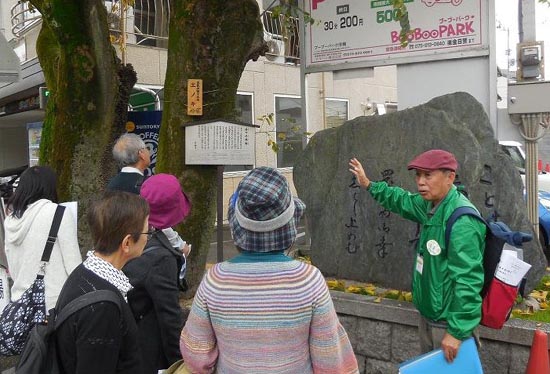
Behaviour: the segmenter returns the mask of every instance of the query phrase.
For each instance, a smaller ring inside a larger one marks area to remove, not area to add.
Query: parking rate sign
[[[397,16],[397,10],[394,10],[390,0],[305,0],[306,9],[315,21],[312,25],[306,25],[306,68],[358,63],[362,66],[374,66],[442,59],[485,55],[489,54],[488,41],[488,0],[405,0],[409,15],[411,31],[408,35],[409,44],[405,47],[401,46],[399,36],[401,29]]]

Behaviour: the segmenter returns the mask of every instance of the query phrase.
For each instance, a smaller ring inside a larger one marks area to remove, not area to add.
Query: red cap
[[[453,154],[443,150],[437,149],[433,149],[425,152],[419,155],[410,162],[407,166],[409,170],[413,169],[417,169],[429,171],[444,169],[454,171],[458,168],[458,164],[456,159]]]

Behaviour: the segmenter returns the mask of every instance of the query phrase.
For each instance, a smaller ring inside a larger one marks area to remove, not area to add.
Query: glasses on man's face
[[[155,231],[155,230],[151,228],[148,232],[141,232],[136,234],[143,235],[147,235],[147,240],[150,240],[152,237]]]

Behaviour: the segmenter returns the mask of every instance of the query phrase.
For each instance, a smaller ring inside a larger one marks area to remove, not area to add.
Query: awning
[[[136,111],[141,111],[162,110],[161,102],[163,99],[163,86],[146,85],[142,84],[136,84],[133,88],[132,92],[129,99],[129,110]]]
[[[15,82],[19,80],[20,76],[20,64],[19,59],[16,54],[10,46],[2,33],[0,33],[0,56],[2,56],[0,59],[0,82]]]

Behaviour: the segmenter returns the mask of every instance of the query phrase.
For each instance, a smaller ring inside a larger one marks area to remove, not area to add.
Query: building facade
[[[279,4],[277,0],[258,0],[264,29],[264,37],[269,47],[268,53],[257,61],[249,61],[241,78],[236,99],[236,108],[242,122],[257,124],[255,166],[266,165],[283,169],[286,174],[290,174],[294,162],[307,142],[305,134],[340,125],[345,121],[358,116],[376,114],[376,108],[393,109],[397,98],[395,66],[372,68],[365,78],[341,79],[331,72],[309,74],[307,82],[308,118],[307,125],[302,119],[300,56],[300,26],[298,20],[293,20],[293,31],[284,31],[281,18],[273,18],[271,8]],[[36,128],[44,118],[44,111],[40,109],[39,87],[45,87],[44,77],[37,57],[35,45],[41,25],[41,14],[29,8],[28,2],[21,3],[16,0],[2,0],[0,7],[0,30],[20,60],[21,68],[20,79],[15,82],[0,82],[0,170],[35,163],[37,139]],[[163,85],[166,71],[169,0],[139,0],[131,8],[121,10],[120,1],[105,1],[109,15],[109,25],[114,36],[126,35],[125,49],[114,43],[119,55],[125,50],[125,61],[132,64],[137,72],[138,82],[131,97],[129,110],[136,111],[163,109]],[[226,167],[224,191],[231,192],[250,166]],[[279,152],[274,152],[268,145],[269,138],[279,143]],[[263,120],[272,113],[273,124]]]

